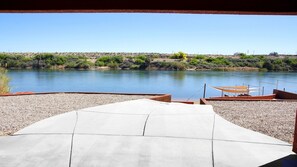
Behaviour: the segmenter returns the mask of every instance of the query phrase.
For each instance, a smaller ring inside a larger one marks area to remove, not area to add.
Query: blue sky
[[[214,54],[232,54],[236,52],[241,52],[251,54],[267,54],[274,51],[279,53],[290,54],[297,54],[297,16],[275,16],[231,15],[171,14],[136,14],[118,13],[119,14],[104,13],[92,14],[0,14],[0,52],[152,52],[171,53],[179,51],[183,51],[189,53],[203,54],[207,53]]]

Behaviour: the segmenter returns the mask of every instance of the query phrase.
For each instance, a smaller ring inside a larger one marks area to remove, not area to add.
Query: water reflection
[[[8,74],[11,79],[12,92],[27,91],[41,92],[52,91],[85,91],[108,92],[120,92],[143,93],[167,93],[172,94],[174,98],[183,99],[187,99],[191,96],[191,99],[197,99],[202,96],[204,82],[207,84],[207,96],[220,96],[221,93],[211,88],[211,86],[228,86],[245,84],[246,85],[265,87],[265,94],[271,94],[276,85],[266,83],[275,83],[278,79],[278,87],[282,89],[285,88],[290,91],[297,92],[297,80],[296,73],[282,72],[283,73],[263,72],[227,72],[205,71],[116,71],[90,71],[66,70],[62,71],[50,70],[9,70]],[[254,95],[259,95],[257,91]]]

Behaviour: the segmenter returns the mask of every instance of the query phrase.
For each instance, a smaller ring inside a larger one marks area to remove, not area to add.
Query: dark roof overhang
[[[89,13],[96,12],[100,13],[107,12],[119,12],[123,13],[130,12],[157,13],[190,13],[197,14],[195,13],[212,14],[245,14],[268,15],[297,15],[297,0],[0,0],[0,13],[71,13],[73,12],[78,13]]]

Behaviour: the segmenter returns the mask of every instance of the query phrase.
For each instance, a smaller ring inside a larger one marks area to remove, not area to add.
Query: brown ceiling
[[[53,12],[57,13],[64,12],[137,12],[160,13],[189,13],[234,14],[259,14],[292,15],[297,15],[297,0],[0,0],[0,12],[5,13],[32,13],[45,12],[49,13]]]

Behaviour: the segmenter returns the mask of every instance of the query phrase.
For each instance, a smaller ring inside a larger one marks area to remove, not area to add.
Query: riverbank
[[[294,131],[295,123],[295,117],[297,106],[297,102],[291,102],[257,101],[253,102],[249,101],[209,101],[210,104],[213,105],[215,112],[229,121],[233,123],[242,127],[256,131],[292,144],[293,140]]]
[[[94,106],[112,103],[146,98],[150,98],[152,96],[127,95],[101,94],[49,94],[45,95],[30,95],[16,96],[0,97],[0,105],[1,103],[0,112],[0,136],[6,135],[10,135],[23,128],[27,126],[36,122],[52,116],[71,111]]]
[[[110,55],[103,54],[73,54],[67,53],[63,54],[59,53],[34,53],[30,54],[22,53],[0,53],[0,67],[8,69],[95,69],[102,70],[102,69],[133,70],[195,70],[199,71],[204,70],[229,71],[297,71],[297,55],[280,55],[276,54],[272,55],[247,55],[243,53],[238,53],[234,55],[200,55],[188,54],[181,52],[177,53],[169,54],[156,54],[152,53],[146,54],[142,53],[136,54],[132,53],[118,54],[115,53]]]

